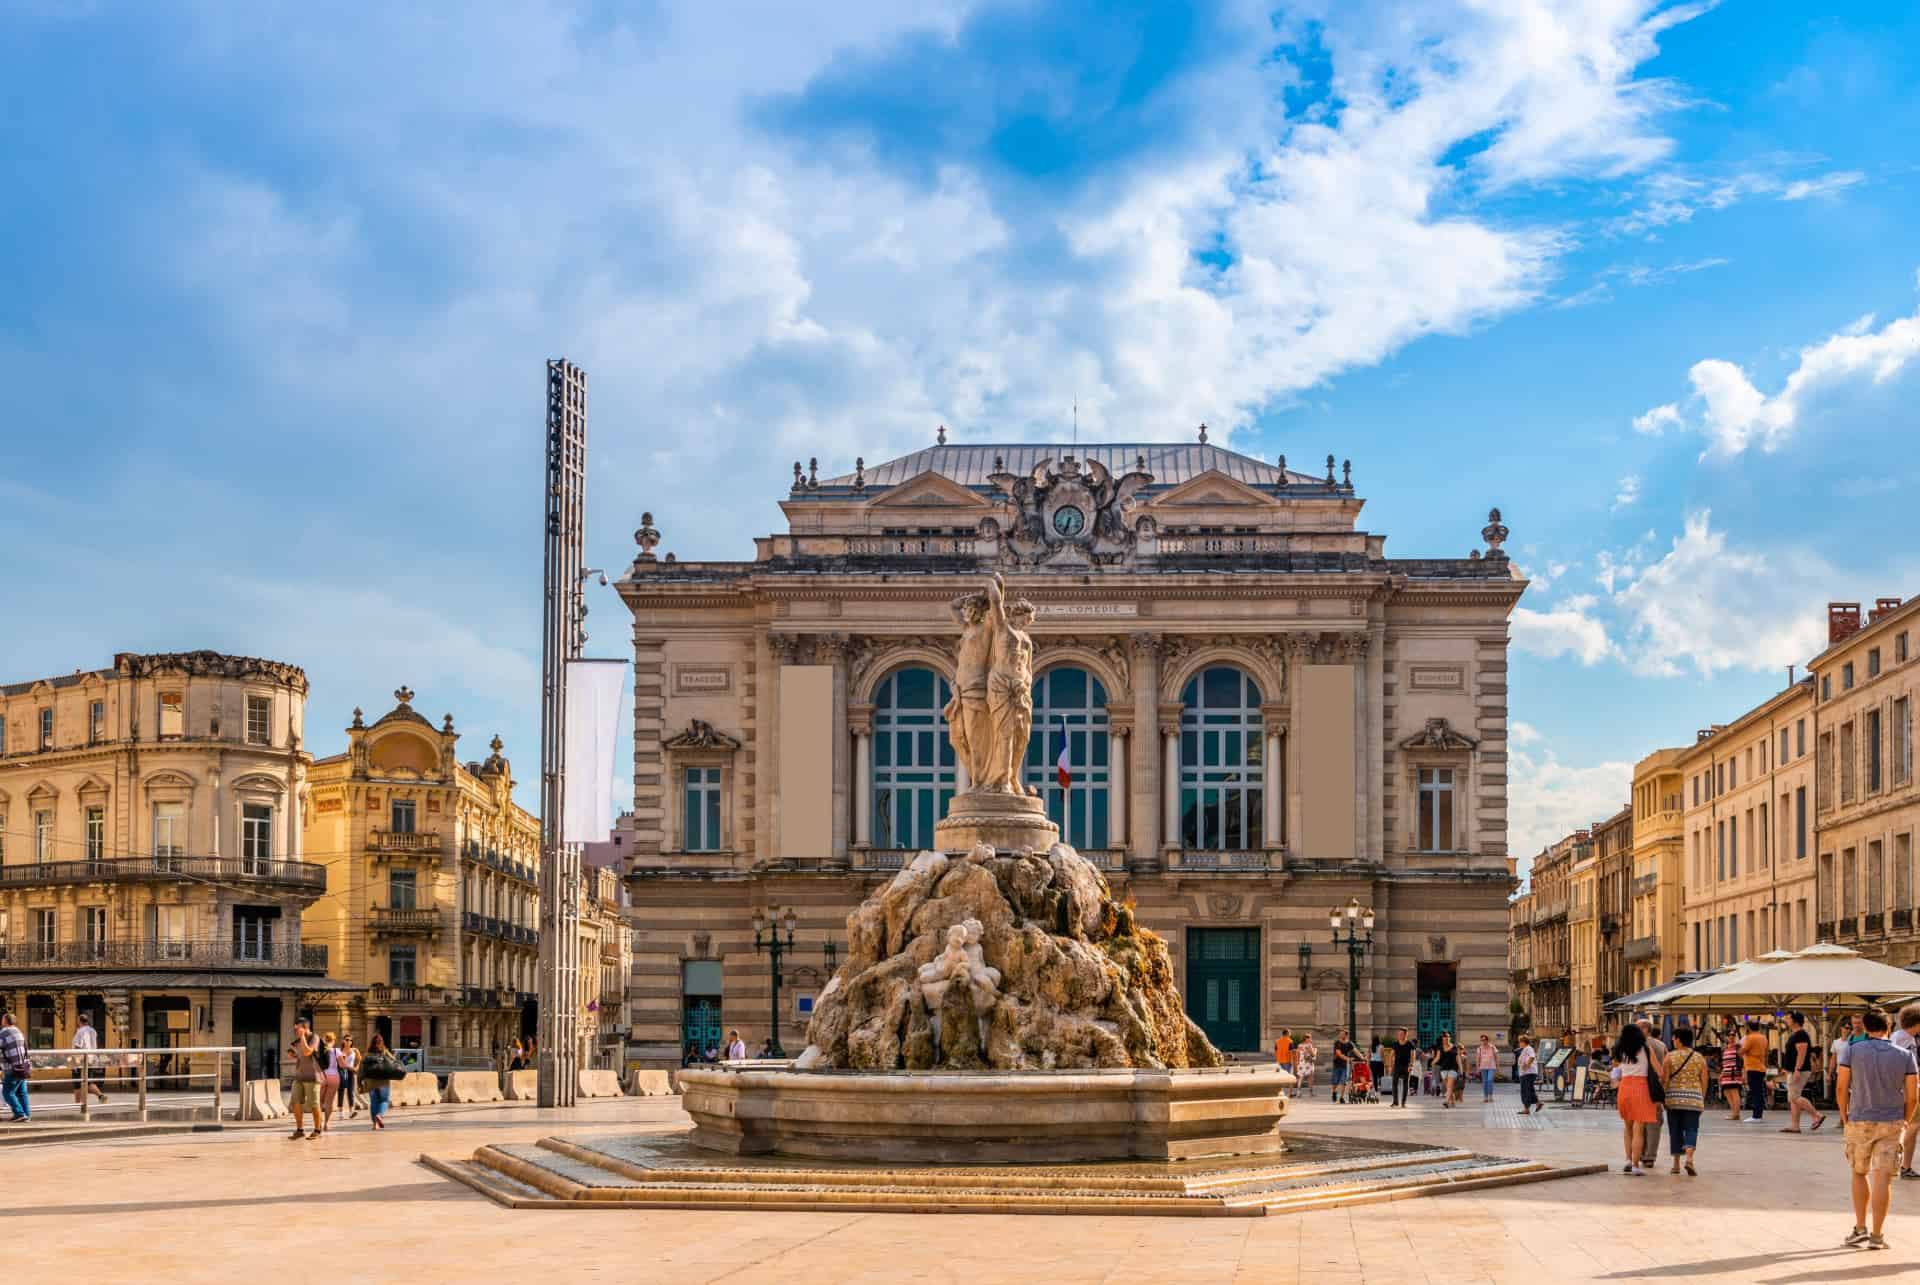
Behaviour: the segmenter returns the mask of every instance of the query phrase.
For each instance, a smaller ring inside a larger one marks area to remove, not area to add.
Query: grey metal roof
[[[1008,473],[1029,473],[1043,461],[1073,455],[1084,462],[1097,461],[1117,476],[1132,470],[1142,455],[1156,488],[1174,487],[1212,470],[1246,484],[1271,487],[1283,480],[1278,466],[1211,444],[1138,443],[1098,444],[1079,447],[1057,443],[955,444],[928,447],[865,469],[866,489],[885,489],[932,471],[970,488],[990,489],[997,457]],[[1325,478],[1288,469],[1284,480],[1295,485],[1325,484]],[[852,488],[856,475],[849,473],[820,481],[820,487]]]

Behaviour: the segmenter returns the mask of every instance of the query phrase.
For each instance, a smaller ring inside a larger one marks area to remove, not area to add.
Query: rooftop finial
[[[407,706],[415,694],[412,689],[404,685],[393,693],[399,706]]]
[[[1488,524],[1481,533],[1487,544],[1487,557],[1503,559],[1507,556],[1501,547],[1509,534],[1509,529],[1502,523],[1500,510],[1496,507],[1490,510]]]
[[[802,466],[800,462],[796,460],[793,465],[794,480],[792,489],[796,491],[803,489],[804,485],[804,480]]]
[[[1285,452],[1278,454],[1278,469],[1281,475],[1281,481],[1284,485],[1286,479],[1287,466]]]
[[[1198,439],[1199,443],[1205,445],[1208,441],[1208,432],[1207,427],[1203,422],[1199,425],[1198,432]]]
[[[947,445],[947,431],[943,423],[938,428],[937,432],[936,445],[941,446]]]
[[[864,457],[857,457],[854,484],[856,489],[864,488],[865,484]]]
[[[818,485],[817,476],[817,457],[809,457],[806,485],[809,489],[816,489]]]
[[[496,733],[492,738],[490,742],[490,748],[494,755],[499,755],[504,747],[504,743],[501,737]]]
[[[660,541],[661,533],[654,526],[652,512],[643,512],[641,525],[634,533],[634,539],[640,550],[636,561],[652,562],[656,560],[653,551]]]
[[[360,729],[364,727],[364,716],[361,708],[357,707],[353,710],[353,721],[351,726],[355,729]]]
[[[1343,485],[1351,489],[1351,463],[1350,459],[1342,460],[1342,469]]]
[[[454,730],[453,718],[450,712],[443,715],[443,725],[442,730],[446,733],[452,733]]]
[[[1327,471],[1325,480],[1329,485],[1334,484],[1335,480],[1334,469],[1335,471],[1335,457],[1330,453],[1326,458],[1326,467]]]

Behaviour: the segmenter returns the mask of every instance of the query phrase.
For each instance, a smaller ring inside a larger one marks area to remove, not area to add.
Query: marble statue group
[[[961,596],[951,604],[963,627],[956,668],[956,689],[944,712],[951,742],[975,793],[1026,795],[1034,793],[1020,781],[1020,770],[1032,725],[1033,643],[1026,629],[1035,615],[1032,604],[1023,599],[1007,604],[1003,579],[997,573],[984,591]]]

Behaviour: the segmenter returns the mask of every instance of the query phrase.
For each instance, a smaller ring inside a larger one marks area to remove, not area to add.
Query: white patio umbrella
[[[1748,1010],[1777,1012],[1792,1008],[1858,1007],[1906,1001],[1920,994],[1920,976],[1864,957],[1849,948],[1822,943],[1782,958],[1764,957],[1695,984],[1662,999],[1662,1006],[1682,1011],[1734,1012]]]
[[[1655,1006],[1667,1011],[1690,1012],[1739,1010],[1744,1005],[1739,997],[1754,994],[1754,984],[1772,969],[1794,957],[1791,952],[1776,950],[1754,958],[1723,967],[1715,972],[1659,997]]]

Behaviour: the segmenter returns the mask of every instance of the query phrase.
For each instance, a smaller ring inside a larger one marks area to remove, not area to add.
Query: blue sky
[[[1514,849],[1523,853],[1622,804],[1631,761],[1762,699],[1820,644],[1825,600],[1920,592],[1911,514],[1920,362],[1920,19],[1911,5],[1577,3],[1208,5],[942,2],[920,5],[468,4],[353,15],[294,5],[10,5],[0,19],[0,386],[8,390],[0,507],[9,624],[0,638],[0,679],[106,664],[114,650],[213,647],[300,662],[311,675],[310,746],[333,751],[355,704],[377,713],[404,681],[432,713],[454,712],[471,757],[499,730],[529,787],[536,753],[538,483],[543,358],[565,353],[591,372],[590,560],[618,570],[645,508],[681,557],[748,557],[798,456],[836,472],[926,443],[941,422],[960,440],[1063,436],[1076,398],[1083,433],[1181,440],[1199,423],[1251,454],[1352,458],[1368,524],[1398,556],[1465,553],[1495,503],[1535,584],[1514,624]],[[596,644],[618,655],[626,633],[610,591],[593,600]]]

